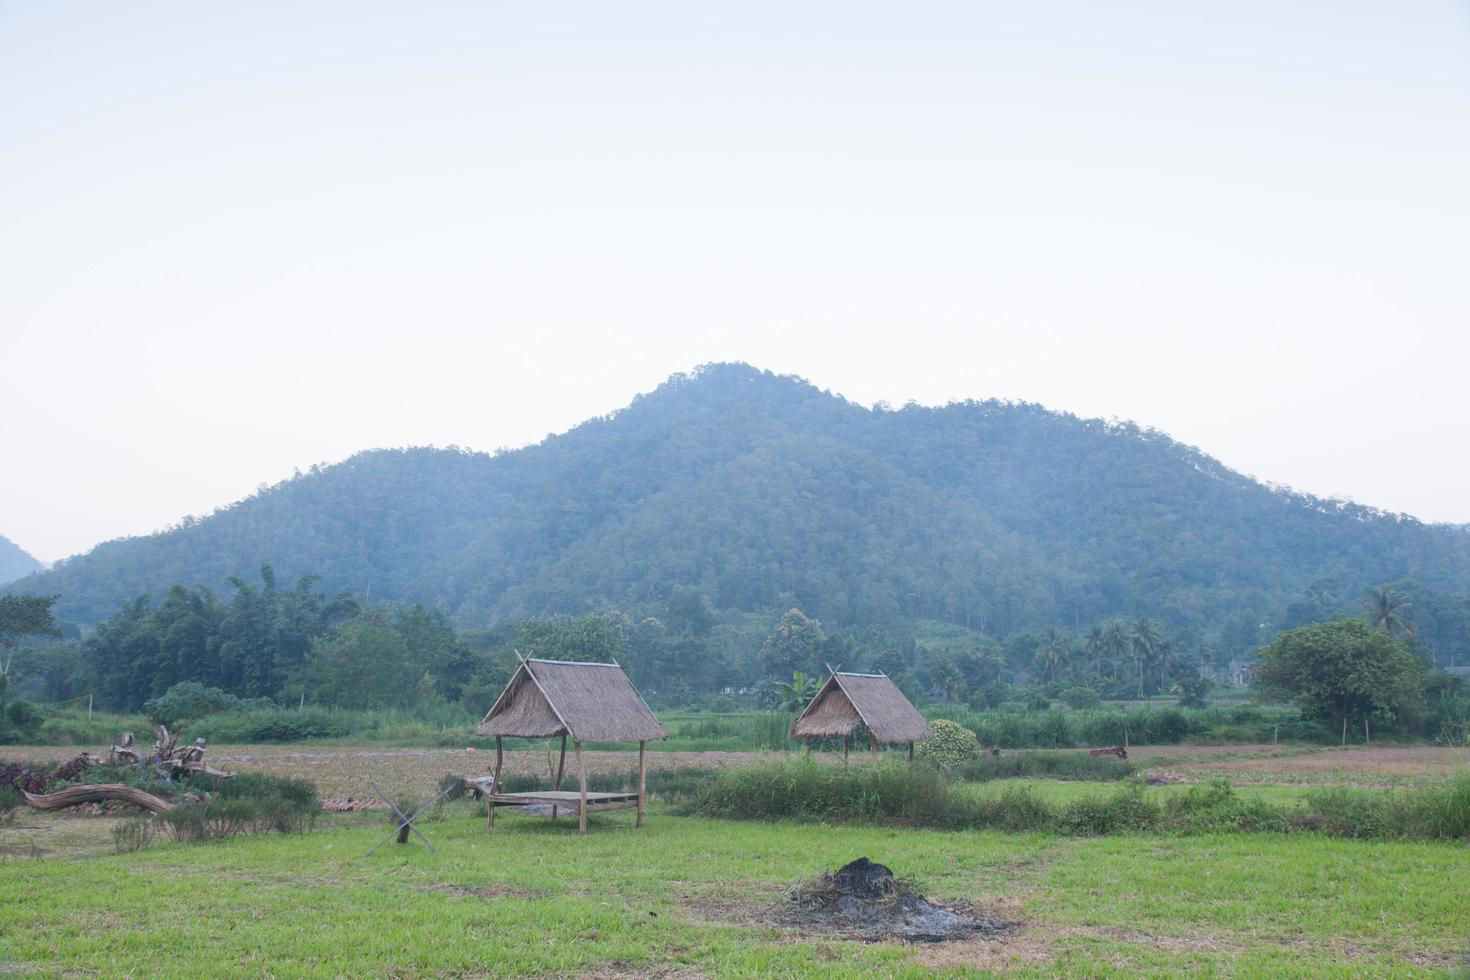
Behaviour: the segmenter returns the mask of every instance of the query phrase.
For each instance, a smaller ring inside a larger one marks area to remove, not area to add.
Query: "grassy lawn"
[[[1029,974],[1173,975],[1185,970],[1251,975],[1431,975],[1463,965],[1470,940],[1470,852],[1462,845],[1373,843],[1267,835],[1061,839],[1047,836],[711,821],[654,813],[641,831],[624,814],[593,819],[593,834],[578,839],[567,822],[505,814],[491,835],[465,804],[456,817],[424,826],[440,853],[431,855],[417,843],[364,856],[383,828],[358,815],[306,837],[267,836],[210,845],[158,845],[137,854],[85,859],[0,861],[0,972],[133,974],[139,976],[525,974],[548,975],[897,975],[1003,969]],[[1024,926],[1006,939],[931,946],[857,943],[768,925],[788,883],[862,855],[887,863],[934,898],[969,901]]]

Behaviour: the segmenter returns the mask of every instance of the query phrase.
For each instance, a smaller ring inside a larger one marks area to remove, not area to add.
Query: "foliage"
[[[153,723],[166,725],[171,728],[213,714],[274,707],[268,699],[241,699],[218,688],[207,688],[196,681],[184,681],[172,686],[163,694],[144,703],[143,711]]]
[[[934,738],[917,744],[916,756],[943,770],[953,769],[977,757],[980,752],[980,744],[974,732],[958,723],[942,719],[931,721]]]
[[[1262,652],[1253,679],[1263,699],[1295,702],[1306,717],[1330,721],[1345,730],[1349,722],[1367,719],[1381,727],[1416,717],[1422,707],[1425,667],[1412,651],[1383,630],[1375,629],[1362,622],[1346,620],[1300,627],[1283,634]]]
[[[802,711],[819,690],[818,680],[798,670],[793,672],[790,683],[778,682],[773,693],[778,711],[793,713]]]
[[[1413,571],[1420,578],[1413,611],[1425,641],[1470,651],[1459,603],[1470,589],[1470,535],[1459,529],[1269,488],[1154,430],[997,401],[872,410],[745,365],[712,365],[669,382],[620,411],[523,450],[494,455],[435,449],[377,450],[310,471],[163,534],[108,543],[12,587],[62,595],[57,615],[91,626],[143,593],[164,598],[172,583],[202,583],[221,594],[265,560],[288,582],[316,574],[327,596],[349,591],[396,604],[420,601],[464,624],[587,615],[618,608],[635,629],[654,619],[663,630],[663,668],[641,681],[654,688],[668,675],[715,690],[735,684],[706,668],[752,654],[747,639],[720,637],[734,614],[776,617],[796,606],[831,634],[848,627],[881,629],[900,646],[919,620],[937,620],[998,638],[1116,617],[1158,619],[1167,631],[1209,646],[1219,666],[1252,653],[1287,617],[1341,614],[1345,597]],[[297,630],[285,630],[279,646],[208,647],[199,668],[178,660],[160,688],[109,681],[107,703],[132,707],[187,678],[243,696],[275,696],[271,677],[306,654]],[[259,587],[237,624],[253,636],[274,619]],[[821,664],[794,662],[756,671],[755,679],[814,671]],[[1136,689],[1140,666],[1130,652],[1122,657]],[[139,635],[135,651],[148,660],[160,655]],[[1098,679],[1110,671],[1091,658],[1083,666]],[[1308,591],[1331,575],[1336,589]]]
[[[1073,709],[1095,709],[1101,704],[1101,698],[1097,691],[1089,687],[1071,687],[1062,692],[1060,700],[1069,707]]]
[[[766,820],[784,818],[831,821],[899,823],[947,829],[991,829],[1052,832],[1076,837],[1132,833],[1315,832],[1333,836],[1379,839],[1470,839],[1470,773],[1445,787],[1399,792],[1332,790],[1311,794],[1303,805],[1293,808],[1270,804],[1258,796],[1242,797],[1224,781],[1190,789],[1161,802],[1147,795],[1141,783],[1127,783],[1112,793],[1082,795],[1063,802],[1048,801],[1027,788],[1008,788],[999,795],[968,795],[931,768],[898,764],[845,768],[807,761],[766,763],[721,772],[704,791],[685,803],[685,811],[728,818]]]

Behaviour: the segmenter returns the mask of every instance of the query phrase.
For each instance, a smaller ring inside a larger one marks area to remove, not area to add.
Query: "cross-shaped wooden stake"
[[[458,789],[462,789],[462,786],[450,785],[421,807],[411,816],[406,816],[393,800],[388,797],[374,781],[369,780],[369,784],[377,794],[393,811],[399,819],[399,823],[389,834],[370,849],[366,856],[370,856],[385,843],[406,829],[412,831],[428,848],[433,853],[437,854],[436,850],[424,835],[413,825],[414,821],[447,794]]]

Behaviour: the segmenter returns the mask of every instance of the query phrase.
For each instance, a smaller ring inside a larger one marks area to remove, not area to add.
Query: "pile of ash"
[[[837,870],[793,886],[788,893],[788,904],[779,917],[781,924],[822,928],[869,940],[895,939],[920,942],[938,942],[997,935],[1014,929],[1014,924],[994,921],[947,909],[930,902],[894,876],[889,868],[862,857]]]

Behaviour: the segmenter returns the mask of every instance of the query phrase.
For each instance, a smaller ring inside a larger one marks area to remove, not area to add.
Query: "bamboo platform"
[[[488,828],[494,829],[494,808],[508,806],[527,806],[542,805],[551,807],[553,820],[560,809],[579,816],[579,829],[585,834],[585,814],[623,809],[639,809],[641,823],[641,799],[638,793],[581,792],[552,790],[509,793],[493,792],[494,776],[467,780],[467,783],[483,796],[489,809]]]

